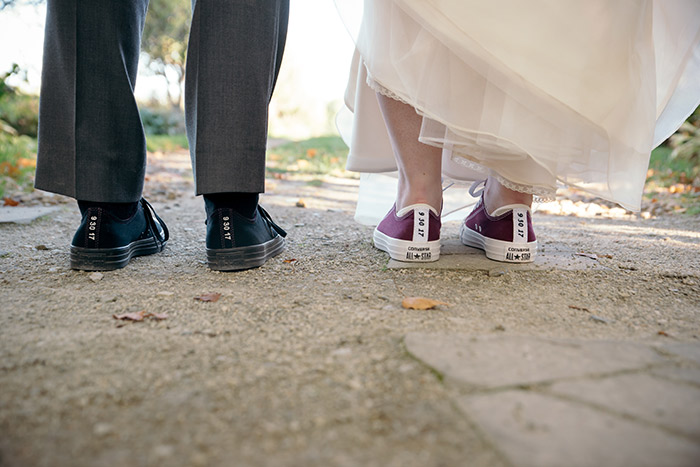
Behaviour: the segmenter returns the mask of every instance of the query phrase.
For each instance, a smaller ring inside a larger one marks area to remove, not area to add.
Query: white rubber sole
[[[470,229],[463,223],[460,230],[460,237],[462,244],[483,250],[488,258],[496,261],[514,263],[526,263],[534,261],[537,251],[537,241],[522,243],[516,243],[497,240],[486,237]]]
[[[373,237],[375,247],[388,253],[392,259],[399,261],[410,262],[433,262],[438,260],[440,255],[440,240],[425,242],[415,242],[396,239],[389,236],[375,229]]]

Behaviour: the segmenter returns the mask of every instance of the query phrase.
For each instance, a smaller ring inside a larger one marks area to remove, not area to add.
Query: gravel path
[[[638,345],[664,356],[663,363],[645,355],[624,371],[664,364],[653,381],[678,381],[679,394],[700,404],[700,360],[693,360],[700,338],[700,223],[697,217],[675,216],[644,219],[629,216],[585,218],[536,213],[538,237],[555,262],[540,269],[475,265],[457,249],[450,267],[402,268],[370,245],[371,229],[352,221],[357,181],[328,178],[319,188],[300,181],[271,180],[262,203],[289,233],[288,250],[261,268],[237,273],[212,273],[204,263],[204,213],[201,200],[190,195],[191,185],[179,155],[164,155],[148,177],[148,197],[171,229],[171,240],[163,254],[133,260],[126,269],[98,275],[68,269],[68,244],[80,217],[73,204],[58,204],[59,210],[29,224],[0,223],[0,466],[215,465],[461,465],[480,466],[553,465],[580,449],[536,458],[533,446],[491,426],[511,413],[496,410],[509,405],[537,408],[572,419],[578,412],[541,402],[543,388],[527,386],[575,377],[580,373],[534,380],[515,375],[507,388],[524,391],[520,403],[505,392],[503,402],[486,397],[494,391],[487,379],[459,380],[475,361],[455,351],[475,339],[492,339],[506,351],[523,348],[517,339],[550,339],[589,343],[594,340]],[[679,427],[615,411],[615,406],[600,413],[671,437],[681,446],[671,464],[684,465],[700,444],[697,418]],[[424,296],[450,303],[426,312],[401,308],[404,296]],[[166,319],[129,322],[113,319],[113,315],[145,311],[167,315]],[[442,236],[452,244],[459,226],[448,223]],[[515,357],[512,364],[498,360],[498,371],[507,374],[519,365]],[[624,461],[637,447],[632,442],[618,446]],[[206,292],[222,294],[215,303],[194,300]],[[563,353],[557,361],[578,365],[576,354]],[[581,406],[592,414],[606,399]],[[684,346],[680,356],[667,348],[671,344]]]

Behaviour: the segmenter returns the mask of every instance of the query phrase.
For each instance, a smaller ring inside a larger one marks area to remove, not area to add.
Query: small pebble
[[[89,274],[88,278],[89,277],[91,281],[96,282],[97,282],[103,279],[104,275],[102,273],[98,272],[94,272],[90,274]]]
[[[174,452],[174,447],[170,445],[158,445],[153,448],[153,454],[158,458],[164,458],[172,456]]]
[[[332,355],[339,356],[346,356],[351,354],[352,353],[352,349],[347,347],[342,347],[331,352]]]
[[[108,435],[112,433],[113,429],[112,425],[108,423],[97,423],[93,428],[93,432],[95,436],[102,437]]]

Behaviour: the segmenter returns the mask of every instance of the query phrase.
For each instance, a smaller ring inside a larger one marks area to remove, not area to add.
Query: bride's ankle
[[[496,179],[492,177],[489,177],[484,192],[484,201],[487,212],[491,213],[503,206],[514,204],[520,204],[528,206],[531,206],[533,201],[533,195],[528,193],[524,193],[512,190],[503,185]]]
[[[417,204],[426,204],[430,206],[440,213],[442,206],[442,198],[441,193],[437,196],[429,196],[413,194],[397,195],[396,204],[397,211],[409,206]]]

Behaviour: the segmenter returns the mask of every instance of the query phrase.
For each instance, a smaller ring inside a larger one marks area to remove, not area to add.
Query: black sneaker
[[[138,204],[136,212],[128,219],[124,220],[120,219],[101,207],[91,207],[84,212],[81,223],[71,243],[71,269],[92,271],[120,269],[127,265],[132,257],[157,253],[163,250],[169,237],[169,233],[165,224],[146,200],[142,198]]]
[[[207,220],[207,232],[206,241],[208,265],[212,270],[223,271],[232,271],[252,268],[260,266],[270,258],[282,252],[285,244],[286,232],[272,221],[271,216],[259,205],[253,219],[247,218],[230,208],[223,208],[215,209]]]

